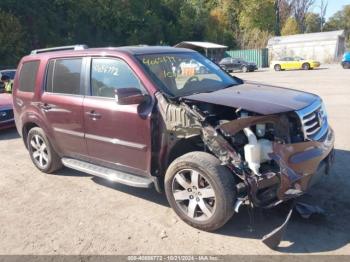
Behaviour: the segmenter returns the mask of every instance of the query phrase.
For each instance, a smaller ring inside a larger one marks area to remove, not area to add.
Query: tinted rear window
[[[67,94],[80,94],[80,83],[82,63],[82,58],[75,58],[73,59],[59,59],[50,61],[48,68],[46,88],[47,92]]]
[[[25,92],[33,92],[35,87],[36,78],[38,70],[39,65],[40,61],[30,61],[32,62],[27,62],[22,65],[22,68],[19,77],[19,90]]]

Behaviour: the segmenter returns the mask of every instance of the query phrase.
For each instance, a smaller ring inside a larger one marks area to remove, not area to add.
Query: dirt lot
[[[109,183],[69,169],[65,169],[54,175],[45,175],[36,170],[15,130],[1,131],[0,138],[0,254],[278,254],[289,253],[350,254],[350,179],[349,175],[350,159],[350,70],[344,70],[337,65],[331,65],[317,70],[305,71],[274,72],[267,70],[251,73],[236,73],[241,78],[314,92],[322,97],[327,105],[330,121],[336,132],[336,162],[331,176],[311,192],[314,200],[326,210],[326,216],[303,220],[297,215],[293,216],[279,251],[272,251],[260,242],[260,238],[284,220],[286,211],[279,208],[273,210],[255,212],[255,230],[249,230],[249,217],[246,209],[241,209],[240,213],[235,215],[224,228],[214,233],[201,232],[180,221],[169,207],[165,198],[152,190],[137,189]]]

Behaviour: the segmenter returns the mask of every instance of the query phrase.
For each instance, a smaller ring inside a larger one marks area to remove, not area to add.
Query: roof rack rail
[[[58,51],[75,50],[81,50],[88,49],[88,46],[86,45],[72,45],[68,46],[64,46],[56,47],[41,49],[32,50],[31,52],[32,56],[34,54],[44,53],[47,52]]]

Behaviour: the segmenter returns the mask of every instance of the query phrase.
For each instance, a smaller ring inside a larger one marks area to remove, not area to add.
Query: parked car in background
[[[207,72],[206,67],[197,61],[196,61],[192,59],[190,60],[186,60],[180,63],[179,65],[179,69],[177,73],[185,73],[183,72],[187,69],[193,69],[193,72],[196,74],[203,74]]]
[[[3,75],[7,75],[11,81],[13,81],[15,77],[16,69],[7,69],[5,70],[0,70],[0,80]],[[0,81],[0,93],[3,93],[4,91],[4,83]]]
[[[0,95],[0,130],[12,127],[14,127],[14,120],[13,109],[12,94],[2,93]]]
[[[275,71],[288,70],[292,70],[299,69],[308,70],[316,68],[320,66],[320,62],[314,60],[306,59],[299,57],[285,57],[283,58],[275,61],[271,61],[270,66],[270,68],[274,69]]]
[[[344,69],[350,69],[350,51],[348,52],[346,52],[343,56],[341,64]]]
[[[248,62],[240,58],[225,57],[227,58],[223,58],[219,63],[219,64],[221,67],[223,69],[229,72],[236,71],[238,70],[244,72],[252,72],[258,69],[256,63]]]

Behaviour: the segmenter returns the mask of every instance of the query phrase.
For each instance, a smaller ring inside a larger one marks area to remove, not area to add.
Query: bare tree
[[[323,27],[325,22],[325,18],[327,10],[328,5],[328,1],[321,0],[320,7],[319,5],[320,9],[320,15],[321,19],[320,26],[320,31],[323,32]]]
[[[315,0],[293,0],[292,2],[293,14],[298,24],[299,28],[302,33],[304,33],[306,28],[305,24],[306,14],[307,14],[309,10],[315,2]]]
[[[280,22],[283,27],[284,24],[290,16],[291,16],[293,7],[292,5],[294,0],[279,0],[279,8]]]

